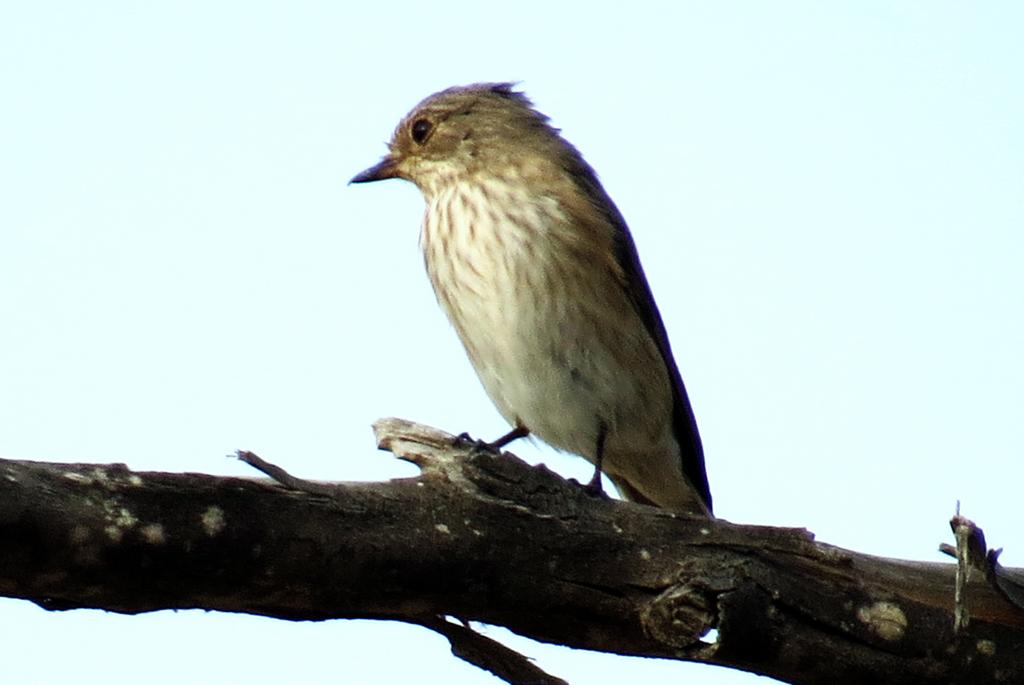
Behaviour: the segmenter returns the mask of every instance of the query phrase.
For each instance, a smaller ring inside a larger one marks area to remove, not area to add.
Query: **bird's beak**
[[[397,159],[390,155],[384,157],[381,161],[359,173],[352,178],[348,183],[365,183],[389,179],[398,177],[398,163]]]

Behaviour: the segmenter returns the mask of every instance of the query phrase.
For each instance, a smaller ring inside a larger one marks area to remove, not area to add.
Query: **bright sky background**
[[[1021,3],[857,2],[641,3],[570,10],[553,3],[5,3],[0,11],[0,327],[0,456],[38,460],[123,462],[140,469],[252,475],[222,455],[247,447],[305,477],[347,480],[409,476],[414,470],[375,449],[369,423],[390,414],[491,438],[507,429],[484,394],[429,289],[416,242],[423,201],[414,187],[400,182],[348,187],[349,177],[378,159],[396,122],[419,99],[442,87],[482,80],[517,80],[592,163],[632,227],[703,431],[717,514],[731,521],[809,527],[822,541],[881,555],[936,561],[958,498],[1010,564],[1024,565],[1020,496],[1024,447],[1024,101]],[[498,682],[450,656],[445,641],[421,629],[370,622],[293,624],[260,618],[188,612],[125,617],[87,611],[51,615],[25,602],[0,601],[6,682],[248,682]],[[577,683],[661,682],[752,683],[755,677],[709,667],[590,654],[510,639],[548,671]],[[520,443],[513,450],[569,476],[588,477],[586,462]]]

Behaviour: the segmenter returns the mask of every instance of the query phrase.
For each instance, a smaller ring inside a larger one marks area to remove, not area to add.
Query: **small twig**
[[[986,554],[987,548],[983,531],[972,521],[960,515],[960,507],[958,501],[955,516],[949,521],[956,540],[956,548],[944,543],[940,547],[940,551],[956,558],[957,564],[954,598],[954,631],[958,634],[967,628],[970,618],[966,600],[966,589],[973,568],[987,573],[988,563]]]
[[[527,657],[471,629],[467,626],[453,623],[440,616],[428,616],[418,621],[419,624],[442,635],[448,639],[453,655],[489,672],[512,685],[568,685],[566,681],[549,674],[538,667]]]
[[[1007,601],[1018,609],[1024,609],[1024,573],[1019,569],[1007,569],[1001,566],[998,561],[1002,549],[989,550],[982,530],[972,521],[960,515],[958,503],[955,517],[951,519],[950,524],[957,541],[957,547],[944,543],[940,545],[940,551],[957,559],[957,567],[955,595],[954,630],[960,632],[969,624],[969,616],[966,604],[965,589],[972,568],[981,571],[989,585]]]
[[[314,495],[332,497],[337,494],[337,487],[332,484],[307,480],[293,476],[282,468],[264,460],[254,453],[244,450],[239,450],[235,453],[238,459],[263,473],[275,481],[290,489]]]

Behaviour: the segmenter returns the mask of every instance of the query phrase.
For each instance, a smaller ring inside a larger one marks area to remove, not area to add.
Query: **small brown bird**
[[[492,445],[498,447],[531,433],[555,447],[584,457],[597,466],[590,486],[599,489],[602,470],[627,499],[662,507],[710,515],[712,507],[698,428],[661,320],[625,221],[584,158],[511,83],[488,83],[446,89],[423,100],[398,124],[383,160],[352,178],[353,184],[399,177],[417,184],[427,203],[421,238],[427,270],[438,300],[454,326],[488,395],[515,429]]]

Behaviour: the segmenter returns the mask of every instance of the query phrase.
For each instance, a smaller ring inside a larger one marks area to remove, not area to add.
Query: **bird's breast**
[[[629,424],[631,430],[664,434],[663,426],[645,426],[634,418],[653,408],[655,416],[668,416],[669,388],[664,366],[653,343],[612,271],[577,249],[580,227],[572,225],[553,198],[529,194],[511,183],[456,184],[430,197],[423,225],[422,241],[427,269],[438,299],[454,326],[486,390],[507,421],[518,421],[554,446],[591,457],[601,425],[614,429]]]
[[[549,201],[532,197],[509,184],[496,181],[470,184],[455,184],[440,191],[430,199],[423,224],[422,242],[427,270],[439,302],[457,330],[481,376],[498,374],[497,369],[513,366],[522,352],[524,331],[536,329],[549,316],[540,300],[551,288],[545,253],[545,236],[560,218],[557,205]]]

